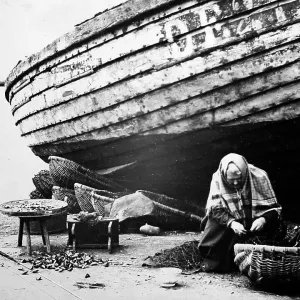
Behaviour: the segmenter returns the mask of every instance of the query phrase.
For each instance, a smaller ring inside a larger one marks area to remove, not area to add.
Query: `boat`
[[[218,167],[220,159],[229,152],[235,152],[245,156],[248,161],[266,170],[274,186],[275,191],[287,214],[294,215],[295,200],[299,163],[299,131],[300,47],[300,1],[292,0],[176,0],[130,0],[98,14],[75,26],[74,30],[59,38],[39,52],[18,63],[9,75],[5,83],[6,97],[10,104],[15,122],[33,153],[48,163],[50,155],[68,159],[94,171],[98,171],[135,164],[117,179],[130,190],[144,189],[160,193],[176,198],[193,200],[204,208],[212,174]]]

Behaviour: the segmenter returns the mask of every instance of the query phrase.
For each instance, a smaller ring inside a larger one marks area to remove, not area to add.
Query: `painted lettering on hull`
[[[276,26],[280,23],[290,21],[300,16],[300,5],[299,1],[295,1],[283,4],[280,6],[273,5],[252,13],[247,16],[238,17],[240,13],[253,8],[272,2],[268,0],[261,1],[249,0],[239,1],[235,0],[221,1],[207,7],[203,6],[195,10],[163,24],[161,32],[170,43],[169,47],[171,55],[177,58],[191,54],[196,51],[199,51],[226,44],[228,42],[233,41],[242,37],[255,35],[259,30],[268,30],[268,28]],[[212,24],[227,17],[231,17],[230,19],[214,24]],[[204,26],[204,28],[196,29]]]

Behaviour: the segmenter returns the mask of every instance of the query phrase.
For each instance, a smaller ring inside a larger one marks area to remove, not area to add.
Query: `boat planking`
[[[222,156],[230,152],[236,152],[245,156],[249,162],[263,168],[269,173],[279,200],[288,204],[296,192],[291,185],[296,182],[299,142],[296,133],[299,127],[300,51],[300,1],[248,0],[196,1],[148,0],[132,0],[99,14],[75,27],[73,31],[58,39],[38,53],[19,63],[11,72],[6,81],[6,98],[10,103],[15,121],[28,145],[36,155],[47,161],[49,156],[60,156],[74,161],[94,170],[101,170],[136,162],[134,167],[117,179],[131,189],[148,189],[176,197],[192,199],[204,207],[207,197],[211,175],[215,171]],[[287,214],[294,214],[287,204]]]

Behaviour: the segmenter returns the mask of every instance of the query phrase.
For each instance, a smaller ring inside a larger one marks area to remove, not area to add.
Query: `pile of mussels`
[[[107,267],[108,262],[105,262],[101,259],[97,259],[93,256],[89,255],[85,253],[79,253],[72,250],[69,250],[55,254],[39,253],[32,261],[32,269],[38,268],[47,269],[53,269],[56,271],[62,272],[65,270],[71,271],[75,268],[79,268],[83,269],[89,266],[94,266],[102,264]]]

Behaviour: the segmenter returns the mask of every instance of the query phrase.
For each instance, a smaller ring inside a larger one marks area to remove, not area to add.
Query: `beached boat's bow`
[[[227,0],[217,1],[195,0],[184,1],[164,0],[132,0],[100,14],[76,26],[74,30],[19,64],[13,69],[6,82],[6,96],[11,105],[15,121],[34,153],[46,161],[50,155],[68,158],[89,168],[96,170],[137,162],[121,179],[128,188],[156,190],[166,194],[192,198],[205,204],[212,172],[217,168],[220,158],[229,152],[237,152],[269,172],[281,196],[292,195],[293,190],[286,190],[286,181],[295,181],[291,167],[298,163],[298,137],[295,133],[299,126],[300,52],[300,1],[248,0]]]

